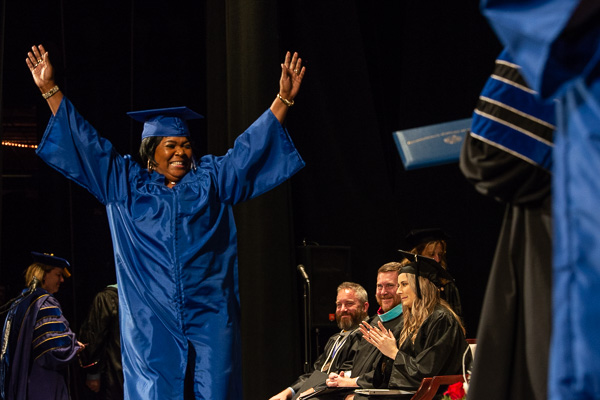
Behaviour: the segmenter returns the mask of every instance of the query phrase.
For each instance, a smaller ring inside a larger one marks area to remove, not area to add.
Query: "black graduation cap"
[[[31,252],[34,262],[40,263],[46,265],[54,267],[58,267],[63,269],[63,275],[67,278],[72,276],[67,267],[71,267],[68,261],[62,258],[54,256],[53,254],[42,253],[36,252]]]
[[[408,259],[410,263],[405,265],[400,269],[399,273],[406,273],[413,274],[417,277],[421,276],[429,280],[439,288],[441,288],[444,284],[443,280],[450,281],[454,281],[454,278],[435,260],[429,257],[419,255],[402,250],[397,250],[402,254],[404,258]],[[416,286],[417,296],[420,300],[422,298],[420,288],[419,280],[416,278]]]
[[[176,107],[127,112],[127,114],[136,121],[144,122],[144,127],[142,133],[142,139],[154,136],[162,136],[185,137],[189,136],[189,131],[186,120],[204,118],[202,115],[184,106]]]
[[[414,248],[421,244],[439,240],[448,240],[449,236],[440,228],[426,228],[424,229],[416,229],[412,230],[406,235],[405,239],[408,245],[412,248]]]

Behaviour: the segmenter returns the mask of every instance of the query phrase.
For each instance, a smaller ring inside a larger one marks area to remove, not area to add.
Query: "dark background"
[[[2,1],[1,104],[2,140],[38,143],[51,114],[25,66],[26,54],[33,44],[45,44],[56,69],[59,86],[81,112],[122,154],[137,154],[141,126],[127,118],[126,111],[185,105],[207,116],[191,124],[198,153],[223,154],[241,132],[269,106],[277,92],[280,66],[286,50],[298,51],[308,69],[302,88],[288,117],[287,127],[307,166],[286,184],[235,209],[239,232],[244,378],[246,399],[265,399],[287,387],[303,369],[304,358],[303,287],[296,265],[305,263],[311,279],[313,304],[331,304],[327,313],[334,313],[335,287],[347,278],[363,285],[370,294],[371,314],[377,310],[374,294],[377,267],[398,259],[396,249],[407,247],[402,238],[414,228],[441,227],[449,234],[448,265],[460,291],[468,337],[475,337],[481,304],[503,212],[501,205],[476,193],[454,164],[405,172],[392,137],[394,131],[469,117],[501,47],[472,0],[368,1],[248,1],[236,0],[176,1],[107,1],[91,3],[49,0],[28,2]],[[2,146],[0,277],[7,298],[14,296],[23,286],[22,272],[30,262],[29,251],[51,252],[70,260],[74,274],[57,295],[73,328],[77,331],[95,293],[115,280],[111,240],[104,207],[88,193],[42,163],[31,149]],[[317,352],[334,328],[321,308],[315,307],[310,331],[312,353]]]

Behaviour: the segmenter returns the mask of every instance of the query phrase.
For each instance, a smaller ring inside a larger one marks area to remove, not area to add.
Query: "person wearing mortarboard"
[[[404,322],[400,335],[397,340],[393,333],[382,325],[372,326],[364,321],[361,327],[363,338],[377,348],[383,355],[373,373],[372,380],[361,377],[348,379],[341,374],[331,374],[327,382],[330,387],[351,387],[400,389],[410,391],[418,389],[423,378],[432,376],[462,374],[464,361],[469,366],[472,358],[461,321],[445,301],[440,298],[440,290],[443,280],[453,280],[452,276],[435,260],[407,252],[401,252],[409,259],[414,260],[401,268],[398,280],[399,285],[398,292],[401,296]]]
[[[32,252],[34,262],[28,267],[25,273],[26,288],[21,295],[11,302],[4,324],[1,341],[0,368],[0,398],[14,400],[66,400],[70,398],[66,379],[67,367],[75,358],[84,345],[77,340],[62,312],[59,302],[53,295],[57,293],[65,277],[70,277],[68,260],[48,254]]]
[[[427,228],[423,229],[412,229],[406,237],[406,241],[411,249],[410,253],[426,256],[432,258],[439,263],[447,270],[448,267],[446,259],[447,243],[449,236],[441,228]],[[443,280],[440,294],[442,299],[446,300],[454,312],[462,319],[462,307],[459,292],[454,280]]]
[[[52,65],[42,45],[31,48],[26,61],[36,84],[46,99],[53,115],[36,152],[45,162],[87,189],[106,206],[112,235],[119,290],[120,320],[125,398],[164,399],[182,399],[188,353],[195,353],[194,390],[197,399],[242,399],[240,319],[237,261],[237,238],[232,206],[260,195],[282,183],[305,165],[282,123],[300,88],[306,70],[297,54],[287,53],[282,68],[278,94],[268,110],[237,138],[232,149],[223,156],[206,155],[195,159],[190,144],[186,119],[201,116],[183,108],[146,111],[130,115],[144,121],[141,165],[128,156],[122,157],[76,110],[55,84]]]

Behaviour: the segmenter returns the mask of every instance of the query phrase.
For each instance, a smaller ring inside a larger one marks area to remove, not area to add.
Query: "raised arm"
[[[270,108],[273,113],[279,121],[279,122],[283,124],[289,108],[294,104],[294,99],[298,93],[306,70],[306,68],[302,66],[302,61],[297,52],[292,55],[287,51],[284,62],[281,65],[282,71],[280,79],[280,87],[277,95]]]
[[[54,78],[54,70],[49,58],[48,53],[41,44],[37,46],[32,46],[32,50],[27,55],[26,62],[32,74],[35,83],[41,91],[42,95],[46,100],[54,116],[55,115],[64,96],[56,84]]]

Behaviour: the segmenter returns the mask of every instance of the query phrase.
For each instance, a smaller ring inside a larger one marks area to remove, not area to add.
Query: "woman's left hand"
[[[282,71],[280,79],[280,87],[279,92],[280,96],[287,100],[292,101],[298,93],[307,67],[302,67],[302,59],[299,57],[297,51],[292,54],[288,51],[285,57],[284,63],[281,64]]]
[[[326,383],[328,387],[358,387],[357,383],[355,378],[346,377],[344,371],[342,371],[338,374],[334,373],[330,373],[328,378],[326,379]]]
[[[376,347],[382,354],[394,360],[399,350],[395,338],[391,330],[386,329],[381,321],[378,322],[378,327],[370,326],[368,323],[364,322],[360,329],[363,334],[363,338]]]

